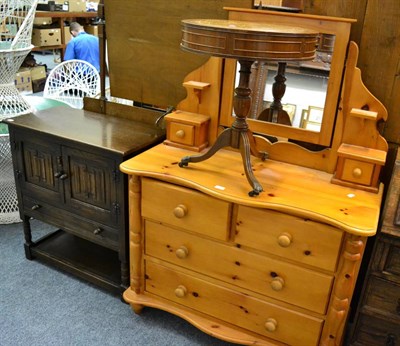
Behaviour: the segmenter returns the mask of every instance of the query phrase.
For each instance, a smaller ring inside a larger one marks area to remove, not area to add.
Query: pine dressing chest
[[[188,92],[168,121],[175,125],[167,128],[167,141],[121,164],[120,169],[129,176],[130,287],[124,292],[124,298],[138,314],[145,306],[162,309],[182,317],[206,333],[233,343],[252,345],[337,345],[342,344],[352,297],[367,240],[377,232],[383,187],[379,182],[379,173],[386,160],[387,143],[377,130],[377,123],[386,120],[387,113],[384,107],[362,84],[360,70],[356,67],[358,50],[354,43],[349,43],[351,20],[346,19],[233,8],[225,8],[231,20],[294,24],[334,36],[335,40],[323,117],[317,131],[248,119],[250,130],[258,134],[254,137],[257,148],[270,154],[268,160],[251,157],[251,170],[265,191],[251,198],[240,153],[228,148],[219,150],[207,160],[181,167],[182,158],[193,155],[193,144],[185,144],[182,138],[194,138],[198,127],[187,122],[188,115],[210,117],[208,143],[214,144],[221,128],[229,127],[233,120],[232,111],[236,64],[234,59],[212,58],[184,78],[183,83]],[[263,76],[263,66],[259,65],[252,73],[256,73],[252,86],[257,91]]]

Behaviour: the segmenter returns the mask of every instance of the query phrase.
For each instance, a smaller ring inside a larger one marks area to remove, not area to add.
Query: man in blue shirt
[[[93,65],[99,72],[100,70],[99,41],[97,36],[87,34],[84,29],[78,22],[72,22],[70,25],[70,31],[73,38],[67,45],[64,57],[65,61],[74,59],[78,59],[86,61]]]

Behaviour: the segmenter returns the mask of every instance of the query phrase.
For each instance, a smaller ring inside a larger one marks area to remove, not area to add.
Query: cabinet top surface
[[[57,107],[4,120],[10,127],[15,127],[37,131],[43,134],[46,134],[108,150],[123,155],[128,155],[155,143],[159,142],[161,135],[161,131],[154,126],[149,124],[87,111],[74,109],[67,107]]]
[[[165,181],[182,185],[193,188],[215,197],[231,202],[254,207],[271,209],[311,219],[332,225],[350,233],[366,236],[371,236],[376,233],[382,196],[382,187],[377,194],[332,184],[330,182],[332,175],[324,172],[271,160],[262,161],[254,157],[251,158],[254,173],[264,190],[259,196],[249,198],[248,193],[251,189],[245,175],[240,153],[228,150],[222,150],[207,160],[197,163],[189,163],[188,167],[182,168],[178,165],[182,157],[193,154],[193,152],[161,144],[122,163],[119,168],[126,174],[150,177]]]

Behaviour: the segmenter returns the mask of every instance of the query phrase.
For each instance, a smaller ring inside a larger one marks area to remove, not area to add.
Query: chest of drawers
[[[329,174],[272,161],[263,162],[255,169],[266,191],[255,198],[247,196],[247,183],[241,174],[241,163],[235,152],[221,150],[215,159],[203,162],[190,169],[179,168],[177,163],[186,151],[159,145],[121,165],[122,171],[129,174],[130,212],[130,260],[131,282],[124,294],[125,299],[138,314],[144,306],[157,307],[181,316],[207,333],[228,341],[243,344],[335,345],[341,343],[346,318],[367,237],[375,233],[379,212],[380,195],[361,191],[354,195],[354,190],[330,184]]]
[[[127,232],[128,220],[126,211],[127,207],[127,180],[118,168],[120,163],[147,148],[162,138],[153,126],[120,118],[63,107],[58,107],[6,120],[9,128],[20,215],[23,221],[26,257],[30,259],[37,258],[48,262],[107,289],[120,293],[122,288],[127,287],[129,280]],[[39,240],[33,240],[30,221],[31,217],[56,227],[56,231]]]

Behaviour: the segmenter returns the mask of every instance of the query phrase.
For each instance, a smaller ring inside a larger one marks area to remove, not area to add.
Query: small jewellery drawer
[[[170,140],[179,143],[191,146],[195,145],[194,144],[195,132],[194,133],[195,127],[192,125],[183,124],[175,122],[171,122],[170,127]]]
[[[148,260],[145,264],[146,268],[146,274],[145,291],[201,312],[264,336],[292,345],[317,345],[323,321],[319,319],[278,306],[206,281],[168,268]]]
[[[341,179],[347,181],[363,185],[370,185],[372,180],[373,175],[375,166],[373,163],[358,161],[360,160],[348,159],[344,159],[343,171]]]
[[[153,220],[209,236],[217,239],[226,240],[229,234],[230,216],[231,207],[229,203],[214,198],[193,190],[154,180],[142,178],[142,214],[144,218]]]
[[[236,223],[235,237],[234,241],[238,244],[247,246],[264,251],[296,261],[330,271],[335,271],[342,240],[343,232],[331,226],[306,219],[289,215],[271,210],[252,208],[239,205]]]
[[[166,226],[146,221],[145,228],[145,250],[146,254],[218,279],[233,285],[253,291],[266,296],[311,310],[321,314],[325,313],[332,284],[333,276],[320,273],[270,257],[243,250],[231,245],[227,245],[184,232],[178,231]]]
[[[106,226],[97,222],[81,218],[59,208],[37,201],[24,195],[23,200],[25,211],[28,214],[40,220],[45,220],[50,223],[54,223],[66,231],[106,247],[113,249],[118,250],[119,246],[119,235],[117,230]]]

